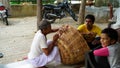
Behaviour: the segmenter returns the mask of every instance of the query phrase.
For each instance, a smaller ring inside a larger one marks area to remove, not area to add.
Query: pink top
[[[95,56],[109,56],[109,52],[107,47],[103,47],[105,48],[101,48],[99,49],[93,51],[95,52],[93,52]]]

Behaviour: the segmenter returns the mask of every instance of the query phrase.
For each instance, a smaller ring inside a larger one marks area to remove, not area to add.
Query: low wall
[[[11,8],[11,17],[20,17],[31,16],[35,16],[37,11],[36,12],[37,8],[36,5],[32,4],[30,5],[12,5]]]
[[[12,5],[11,8],[11,17],[21,17],[32,16],[36,16],[37,9],[37,5],[33,4],[26,4],[22,5]],[[88,7],[90,8],[86,7],[86,14],[91,14],[95,15],[96,19],[96,22],[106,22],[107,24],[109,17],[109,8],[107,7]],[[77,8],[73,8],[72,6],[74,12],[77,14],[79,13],[79,9],[79,5],[77,5],[78,7]]]

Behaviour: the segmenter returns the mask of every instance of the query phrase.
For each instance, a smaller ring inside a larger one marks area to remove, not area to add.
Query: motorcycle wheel
[[[4,19],[3,17],[3,22],[7,23],[6,24],[6,25],[10,25],[8,24],[8,20],[6,16]]]
[[[43,18],[49,20],[54,23],[56,19],[56,18],[49,15],[51,13],[49,12],[43,12]]]

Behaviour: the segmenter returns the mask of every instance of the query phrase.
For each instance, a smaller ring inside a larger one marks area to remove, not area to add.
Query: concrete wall
[[[21,17],[32,16],[36,16],[37,8],[37,6],[33,4],[28,5],[30,4],[25,4],[23,5],[12,5],[11,7],[12,11],[11,9],[12,13],[11,11],[11,17]],[[107,23],[109,18],[109,8],[107,7],[86,7],[86,14],[91,14],[95,15],[96,19],[96,22],[103,22]],[[77,15],[79,12],[79,4],[77,8],[76,8],[71,7],[74,9],[72,9]]]
[[[29,5],[25,4],[27,5],[12,5],[11,8],[11,17],[20,17],[31,16],[35,16],[36,15],[37,9],[36,5],[33,4]]]

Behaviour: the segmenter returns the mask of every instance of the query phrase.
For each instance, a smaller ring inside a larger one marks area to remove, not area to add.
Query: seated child
[[[89,60],[86,65],[88,65],[85,67],[90,68],[89,66],[92,66],[88,64],[90,60],[90,62],[94,64],[91,64],[96,68],[96,66],[99,66],[97,68],[99,68],[100,65],[100,68],[106,68],[104,67],[107,63],[104,63],[108,61],[109,66],[108,64],[106,67],[107,68],[120,68],[120,54],[119,56],[120,50],[120,43],[117,42],[118,38],[118,34],[117,31],[111,28],[104,28],[106,29],[102,30],[101,34],[100,38],[101,36],[100,40],[102,47],[102,48],[97,49],[93,51],[92,52],[92,53],[95,58],[93,59],[94,58],[90,59]],[[106,60],[97,59],[99,58],[97,57],[104,58],[106,57]],[[89,55],[86,55],[90,57],[90,52]],[[89,57],[86,57],[86,61],[88,58]],[[92,61],[93,60],[95,61]]]

